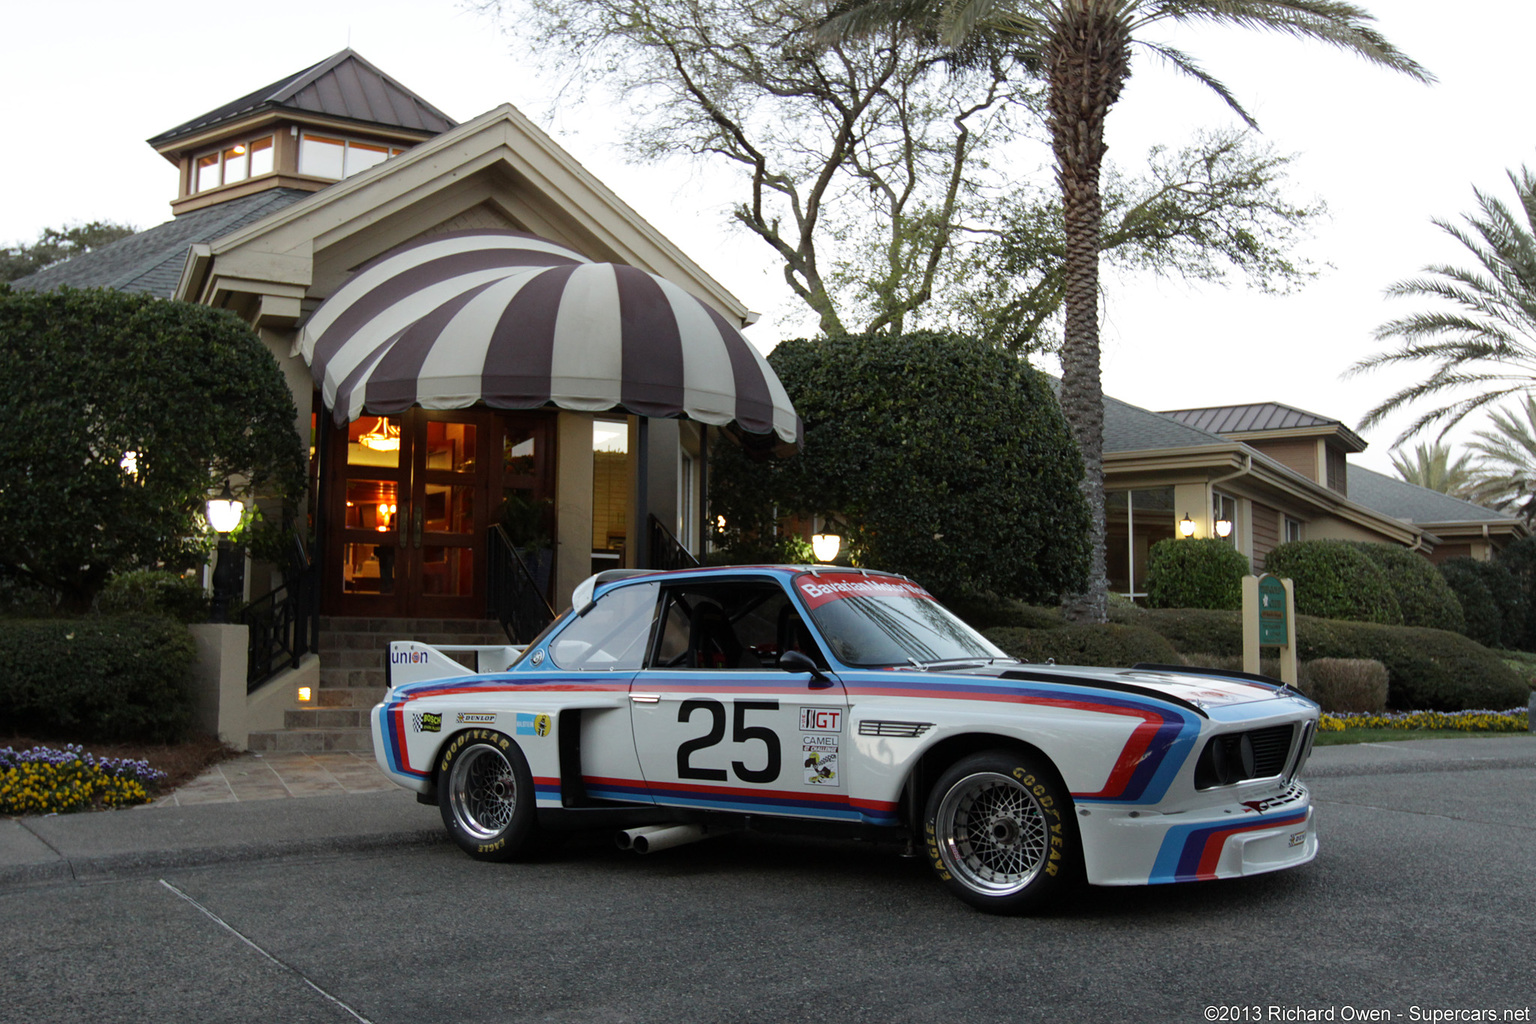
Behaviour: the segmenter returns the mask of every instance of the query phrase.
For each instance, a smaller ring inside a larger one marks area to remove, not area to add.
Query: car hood
[[[976,672],[998,678],[1042,682],[1055,681],[1064,684],[1095,687],[1159,697],[1202,710],[1300,696],[1296,691],[1282,686],[1279,682],[1269,683],[1233,675],[1186,674],[1177,671],[1145,668],[1119,669],[1092,667],[1022,664],[990,667]]]

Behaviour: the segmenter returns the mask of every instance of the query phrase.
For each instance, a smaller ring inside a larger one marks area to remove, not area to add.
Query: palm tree
[[[1471,455],[1465,452],[1451,462],[1449,446],[1439,441],[1430,445],[1418,444],[1411,458],[1398,451],[1391,452],[1391,462],[1401,478],[1408,483],[1460,498],[1469,499],[1476,479],[1476,468],[1470,463]]]
[[[1401,340],[1400,348],[1366,358],[1349,369],[1351,375],[1399,363],[1436,364],[1427,378],[1401,389],[1369,412],[1360,424],[1365,429],[1399,408],[1427,399],[1446,403],[1422,414],[1398,437],[1398,443],[1428,426],[1440,424],[1442,436],[1471,412],[1512,395],[1536,390],[1536,177],[1524,167],[1519,173],[1507,172],[1522,207],[1518,216],[1492,195],[1476,190],[1480,213],[1463,215],[1463,226],[1436,219],[1435,224],[1462,244],[1478,262],[1474,270],[1438,264],[1423,268],[1427,276],[1400,281],[1386,294],[1434,299],[1443,307],[1399,318],[1377,328],[1376,338]]]
[[[1467,447],[1484,457],[1467,498],[1491,508],[1518,513],[1529,523],[1536,517],[1536,398],[1526,395],[1523,405],[1524,421],[1507,409],[1494,411],[1491,416],[1496,429],[1475,432],[1476,441]]]
[[[1085,470],[1083,488],[1091,510],[1091,559],[1087,589],[1067,602],[1067,615],[1081,621],[1105,621],[1107,606],[1104,523],[1103,420],[1098,311],[1102,200],[1100,186],[1105,118],[1130,76],[1132,45],[1142,45],[1170,65],[1206,84],[1251,126],[1255,124],[1227,89],[1181,51],[1142,38],[1149,26],[1164,21],[1250,27],[1324,42],[1426,82],[1433,76],[1394,47],[1371,26],[1372,16],[1356,5],[1338,0],[845,0],[821,30],[831,36],[854,35],[895,24],[964,59],[968,50],[990,46],[1007,48],[1047,83],[1046,126],[1052,141],[1065,221],[1064,300],[1061,405],[1083,455]]]

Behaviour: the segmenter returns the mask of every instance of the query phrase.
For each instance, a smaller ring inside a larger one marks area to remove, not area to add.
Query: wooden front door
[[[492,490],[494,414],[477,410],[440,412],[414,409],[396,417],[362,417],[338,433],[332,459],[325,601],[332,614],[391,617],[482,618],[485,606],[484,556]]]
[[[484,409],[433,411],[416,409],[391,417],[364,416],[333,434],[327,490],[328,508],[323,597],[327,615],[477,619],[486,616],[486,532],[499,515],[504,498],[515,494],[527,502],[547,503],[553,492],[553,416],[545,413],[500,414]]]

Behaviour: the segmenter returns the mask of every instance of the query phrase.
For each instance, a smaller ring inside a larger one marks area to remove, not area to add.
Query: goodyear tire
[[[984,911],[1003,914],[1023,913],[1043,908],[1060,897],[1076,881],[1081,860],[1071,799],[1048,761],[1015,751],[994,750],[971,755],[955,763],[939,777],[927,800],[924,831],[930,863],[942,883],[960,899]]]
[[[444,746],[438,758],[438,797],[443,822],[454,842],[474,858],[491,861],[507,861],[530,851],[536,838],[535,792],[531,772],[517,743],[498,731],[474,728],[453,736]]]

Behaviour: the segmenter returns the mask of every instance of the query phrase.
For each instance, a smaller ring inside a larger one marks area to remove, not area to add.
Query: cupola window
[[[306,133],[302,135],[299,148],[299,174],[339,180],[370,168],[403,151],[399,148],[340,137]]]
[[[201,192],[272,172],[274,168],[274,137],[269,135],[233,144],[217,151],[199,156],[195,162],[194,192]]]

